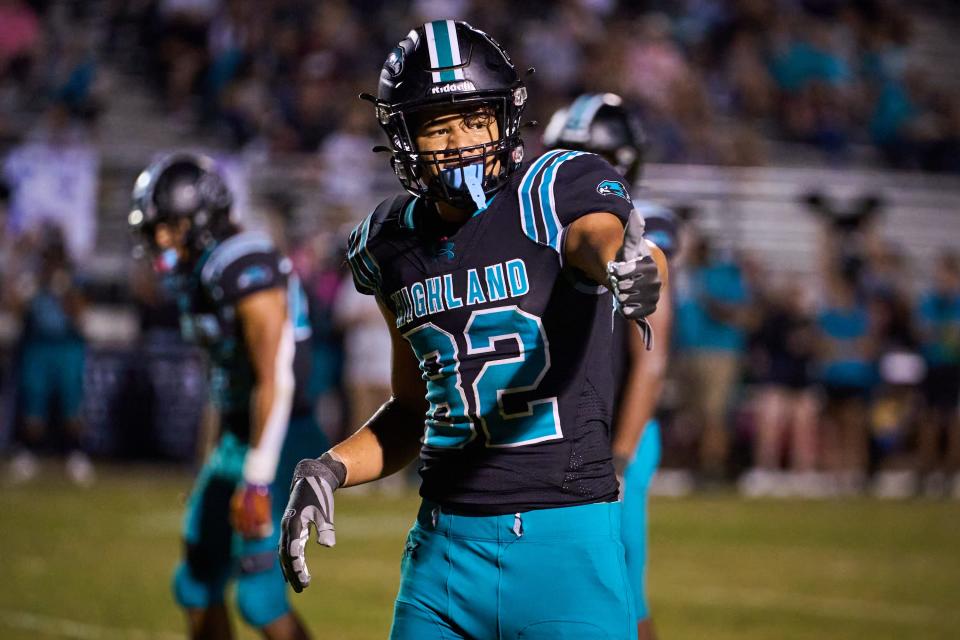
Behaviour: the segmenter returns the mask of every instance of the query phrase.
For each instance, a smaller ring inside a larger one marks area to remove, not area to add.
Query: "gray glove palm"
[[[311,523],[316,528],[318,544],[329,547],[334,546],[336,541],[334,525],[334,504],[333,493],[344,482],[346,471],[344,465],[326,452],[320,459],[303,459],[296,467],[286,511],[281,521],[281,532],[279,544],[280,565],[285,579],[297,594],[310,585],[311,576],[306,564],[305,553]]]

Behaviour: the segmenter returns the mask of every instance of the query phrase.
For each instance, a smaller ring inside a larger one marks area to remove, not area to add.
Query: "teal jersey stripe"
[[[370,227],[373,217],[372,213],[364,222],[362,229],[362,234],[358,248],[358,254],[371,274],[375,284],[379,284],[380,278],[379,268],[367,248]]]
[[[538,234],[535,222],[534,207],[532,193],[533,182],[542,169],[549,161],[566,152],[563,150],[555,150],[546,153],[533,163],[521,181],[518,191],[520,204],[522,225],[527,236],[533,240],[539,242]]]
[[[369,258],[365,255],[367,238],[372,214],[352,231],[349,244],[348,261],[358,283],[365,288],[372,290],[376,290],[378,275],[377,271]]]
[[[556,205],[554,199],[554,184],[559,167],[566,161],[584,154],[584,152],[576,151],[569,151],[557,157],[546,167],[539,191],[541,206],[541,211],[547,236],[545,243],[558,251],[561,226],[556,210]]]
[[[414,229],[414,209],[419,198],[415,196],[404,207],[401,217],[401,226],[408,229]]]
[[[438,20],[432,22],[432,27],[436,49],[437,59],[437,65],[439,68],[452,67],[454,63],[453,58],[449,33],[446,20]],[[450,69],[446,69],[440,72],[440,80],[445,82],[456,80],[456,74],[454,70]]]

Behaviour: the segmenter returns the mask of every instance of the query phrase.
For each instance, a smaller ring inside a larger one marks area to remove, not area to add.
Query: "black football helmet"
[[[391,51],[381,71],[377,97],[362,93],[361,98],[374,102],[377,120],[389,139],[392,166],[403,187],[411,194],[442,200],[462,209],[478,207],[501,188],[523,160],[523,147],[519,133],[521,118],[527,99],[526,89],[506,51],[488,35],[464,22],[438,19],[415,28]],[[485,144],[433,152],[421,152],[414,143],[419,116],[449,107],[451,111],[474,106],[490,108],[497,118],[500,138]],[[482,170],[465,170],[476,166]]]
[[[555,112],[546,127],[543,139],[545,147],[588,151],[603,156],[632,184],[636,184],[641,177],[645,142],[646,138],[639,120],[625,105],[621,97],[611,93],[598,94],[582,94],[570,105]]]
[[[189,153],[174,153],[152,163],[137,177],[132,194],[132,207],[128,217],[128,224],[140,241],[140,253],[145,246],[156,253],[154,230],[158,223],[167,223],[182,219],[189,219],[191,223],[187,238],[188,250],[197,255],[218,240],[232,225],[230,218],[232,195],[212,159],[204,155]]]

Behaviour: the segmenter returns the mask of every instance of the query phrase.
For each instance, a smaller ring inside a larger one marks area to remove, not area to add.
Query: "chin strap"
[[[441,175],[442,179],[447,186],[462,191],[465,187],[477,208],[482,210],[486,205],[486,196],[482,188],[484,163],[480,162],[470,165],[442,170]]]

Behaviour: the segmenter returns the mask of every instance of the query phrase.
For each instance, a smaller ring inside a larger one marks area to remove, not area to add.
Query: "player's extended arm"
[[[598,212],[585,215],[576,220],[568,227],[564,244],[564,256],[567,264],[579,270],[592,280],[608,287],[615,296],[618,310],[627,318],[641,321],[655,310],[659,297],[661,280],[656,263],[650,253],[651,245],[641,238],[643,227],[642,218],[634,211],[625,231],[619,218],[609,212]]]
[[[646,424],[652,418],[661,392],[668,359],[673,308],[668,283],[669,276],[665,257],[659,248],[653,246],[652,253],[663,279],[662,295],[655,312],[649,316],[649,323],[658,340],[656,349],[647,350],[640,332],[631,330],[628,335],[630,354],[630,364],[616,421],[612,446],[615,467],[621,477],[624,468],[633,456]]]
[[[269,485],[273,482],[280,453],[288,425],[295,383],[293,369],[295,345],[291,327],[287,321],[287,296],[285,288],[276,287],[258,292],[242,298],[236,306],[255,376],[251,402],[252,407],[250,445],[244,461],[243,475],[244,483],[235,493],[232,503],[233,524],[237,531],[249,538],[266,537],[271,531]]]
[[[309,585],[311,577],[305,561],[305,550],[311,523],[316,527],[318,542],[324,546],[332,546],[336,543],[334,524],[334,492],[341,486],[362,484],[387,476],[403,468],[417,455],[424,426],[424,416],[427,409],[425,384],[416,358],[397,330],[394,316],[381,304],[381,310],[390,330],[392,342],[392,396],[357,432],[317,459],[302,460],[296,468],[290,498],[282,521],[279,548],[280,561],[285,579],[298,594]]]

